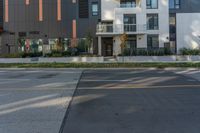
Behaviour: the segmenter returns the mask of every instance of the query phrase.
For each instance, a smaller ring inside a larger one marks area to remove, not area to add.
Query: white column
[[[98,55],[101,56],[102,54],[102,43],[101,36],[98,36]]]

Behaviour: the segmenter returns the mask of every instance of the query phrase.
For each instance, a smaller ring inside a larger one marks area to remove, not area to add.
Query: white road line
[[[90,79],[88,80],[84,79],[80,81],[87,82],[132,82],[134,80],[94,80]]]
[[[151,86],[135,85],[119,85],[117,86],[105,86],[101,87],[103,86],[97,87],[78,87],[78,89],[145,89],[150,88],[154,89],[159,88],[157,89],[168,88],[182,88],[191,89],[188,87],[199,87],[195,89],[199,89],[200,87],[200,85],[175,85],[159,86]]]

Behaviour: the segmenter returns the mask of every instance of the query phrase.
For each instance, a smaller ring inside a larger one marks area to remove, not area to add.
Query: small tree
[[[89,30],[86,36],[86,43],[88,50],[89,53],[92,53],[92,49],[93,37],[90,31]]]
[[[121,46],[122,55],[124,55],[124,51],[126,47],[126,42],[128,39],[128,37],[126,33],[123,33],[120,37],[121,43],[120,48]]]

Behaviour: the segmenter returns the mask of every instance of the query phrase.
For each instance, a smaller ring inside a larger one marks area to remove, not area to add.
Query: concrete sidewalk
[[[17,69],[7,70],[1,69],[0,72],[0,133],[58,133],[61,125],[70,100],[71,100],[73,94],[81,74],[81,70],[60,69],[50,70],[40,70],[28,69],[30,70]]]

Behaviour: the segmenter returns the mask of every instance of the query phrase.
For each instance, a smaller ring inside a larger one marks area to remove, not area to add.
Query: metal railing
[[[136,3],[121,3],[120,6],[120,8],[129,8],[136,7]]]
[[[141,23],[140,25],[136,24],[98,24],[97,27],[97,34],[120,34],[125,32],[128,33],[136,33],[134,34],[141,33],[145,33],[146,31],[146,25],[144,24],[142,25]]]

